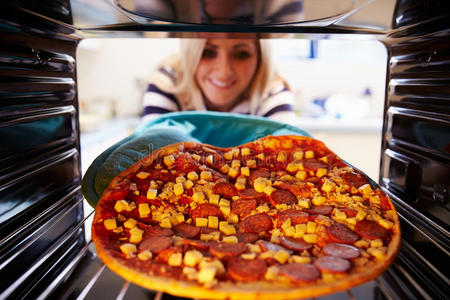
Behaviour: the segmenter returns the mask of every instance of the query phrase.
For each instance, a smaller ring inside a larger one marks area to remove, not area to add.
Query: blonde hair
[[[160,72],[156,72],[151,80],[163,91],[174,94],[178,99],[183,110],[197,110],[202,111],[206,110],[202,92],[195,79],[195,73],[203,52],[207,39],[182,39],[180,46],[180,53],[164,61],[161,66],[167,66],[171,67],[176,75],[175,82]],[[269,91],[276,85],[282,83],[289,89],[288,83],[280,76],[276,70],[273,61],[270,40],[256,39],[258,41],[259,59],[257,70],[248,88],[244,92],[250,101],[250,114],[255,115],[259,104],[268,94]]]

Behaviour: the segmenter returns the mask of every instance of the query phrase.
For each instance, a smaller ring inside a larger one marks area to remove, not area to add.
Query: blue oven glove
[[[114,177],[156,149],[171,144],[184,141],[194,141],[221,147],[231,147],[247,143],[268,135],[293,135],[310,136],[307,132],[299,128],[260,117],[239,114],[212,112],[179,112],[165,114],[147,123],[141,125],[128,137],[110,147],[97,157],[85,173],[82,184],[83,195],[91,206],[95,207],[101,195]]]

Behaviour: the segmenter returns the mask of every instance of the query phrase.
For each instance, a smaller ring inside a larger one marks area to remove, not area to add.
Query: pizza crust
[[[292,283],[287,280],[283,282],[260,281],[254,282],[220,282],[211,288],[200,285],[193,281],[178,280],[162,276],[157,276],[142,272],[129,267],[111,255],[105,242],[97,233],[93,225],[92,230],[92,238],[96,246],[98,255],[108,268],[125,279],[136,284],[149,289],[165,292],[179,296],[203,299],[291,299],[315,297],[334,293],[346,290],[375,278],[385,271],[392,263],[399,252],[401,236],[397,212],[390,199],[391,208],[395,211],[392,239],[387,247],[387,252],[384,260],[378,262],[371,268],[354,274],[346,275],[344,279],[326,283],[307,284],[301,285]],[[116,187],[127,181],[129,176],[135,173],[143,166],[150,166],[155,159],[177,152],[183,152],[188,149],[205,146],[211,149],[219,149],[225,152],[233,148],[251,146],[254,142],[230,148],[223,148],[192,142],[182,142],[166,146],[155,151],[115,177],[101,197],[96,208],[93,224],[103,221],[102,217],[107,200]],[[275,139],[312,139],[307,137],[293,136],[277,137]],[[265,143],[275,137],[268,136],[257,141],[259,143]],[[319,142],[322,147],[332,153],[323,143]]]

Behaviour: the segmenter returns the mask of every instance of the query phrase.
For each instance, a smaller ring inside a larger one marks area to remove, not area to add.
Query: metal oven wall
[[[18,10],[13,10],[0,7],[0,218],[0,298],[33,298],[47,288],[71,258],[77,254],[85,242],[83,228],[76,225],[84,218],[80,187],[81,174],[80,167],[78,109],[76,93],[75,60],[76,41],[53,24],[23,14]],[[69,9],[66,14],[58,17],[67,19],[71,18]],[[54,10],[53,15],[60,14],[61,10]]]

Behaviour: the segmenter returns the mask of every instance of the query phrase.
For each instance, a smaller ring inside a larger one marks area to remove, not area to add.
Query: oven
[[[382,134],[380,169],[378,182],[393,201],[398,211],[402,228],[401,250],[394,264],[383,274],[374,280],[350,290],[319,298],[324,299],[447,299],[449,294],[450,204],[450,8],[448,1],[418,0],[293,1],[278,1],[280,10],[269,10],[277,5],[277,1],[240,1],[240,14],[218,22],[209,21],[202,11],[202,1],[145,1],[99,0],[105,9],[103,15],[99,15],[83,0],[25,0],[0,2],[0,279],[0,299],[182,299],[170,295],[147,290],[125,281],[107,269],[96,255],[95,249],[86,231],[86,224],[92,223],[92,213],[85,213],[81,185],[80,136],[76,50],[80,41],[89,37],[122,36],[138,32],[142,38],[165,37],[197,37],[199,32],[255,32],[267,37],[301,33],[303,38],[321,39],[327,36],[371,36],[382,42],[388,52]]]

